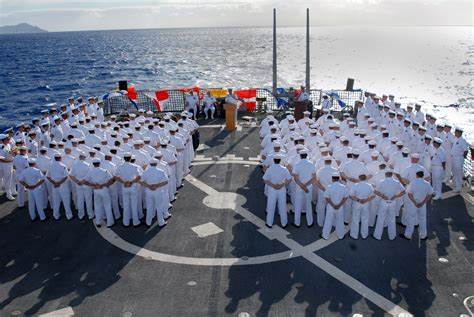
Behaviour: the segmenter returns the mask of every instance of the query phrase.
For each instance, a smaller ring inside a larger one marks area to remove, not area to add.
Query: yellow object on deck
[[[227,97],[228,93],[227,89],[209,89],[209,91],[212,97],[217,98],[223,98]]]

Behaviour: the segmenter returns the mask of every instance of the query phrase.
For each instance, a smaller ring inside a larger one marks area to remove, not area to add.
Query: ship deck
[[[119,224],[110,229],[95,227],[91,221],[65,220],[30,223],[26,208],[20,209],[2,197],[0,203],[0,316],[10,316],[14,311],[29,316],[56,312],[56,316],[355,316],[402,316],[407,313],[417,316],[457,316],[469,313],[474,293],[474,227],[473,223],[474,209],[469,195],[455,196],[446,188],[445,199],[432,203],[428,212],[429,240],[419,241],[417,232],[411,242],[400,238],[389,242],[385,231],[382,242],[370,237],[366,240],[336,239],[333,235],[328,241],[320,239],[321,228],[314,226],[308,229],[304,219],[301,228],[274,226],[271,230],[264,227],[265,203],[261,171],[256,158],[259,150],[258,127],[241,125],[236,132],[222,131],[223,120],[201,121],[201,144],[193,167],[171,211],[173,215],[166,227],[160,229],[156,224],[152,227],[124,228]],[[399,233],[404,228],[397,226]]]

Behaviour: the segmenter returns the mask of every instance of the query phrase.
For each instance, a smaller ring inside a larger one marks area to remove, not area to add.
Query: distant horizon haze
[[[277,8],[277,22],[280,27],[299,27],[305,25],[306,15],[306,7],[310,9],[311,26],[469,26],[474,24],[473,1],[467,0],[322,0],[316,2],[307,0],[286,1],[280,0],[243,0],[235,1],[209,0],[204,1],[190,0],[137,0],[132,2],[124,0],[65,1],[55,0],[0,0],[0,25],[13,25],[24,22],[52,32],[149,29],[176,28],[252,27],[267,27],[272,25],[272,9]]]

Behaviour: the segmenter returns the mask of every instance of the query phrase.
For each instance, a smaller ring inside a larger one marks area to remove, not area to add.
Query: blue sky
[[[211,0],[198,1],[194,0],[95,0],[91,1],[45,0],[0,0],[0,25],[9,25],[24,22],[36,25],[51,31],[63,31],[109,29],[181,27],[248,26],[270,26],[272,21],[271,10],[275,6],[278,10],[279,25],[296,26],[304,25],[305,7],[311,8],[312,25],[368,24],[381,25],[473,25],[473,0],[298,0],[241,0],[233,1]]]

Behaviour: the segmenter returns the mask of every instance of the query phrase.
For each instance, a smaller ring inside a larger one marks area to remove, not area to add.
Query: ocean
[[[126,79],[138,88],[172,88],[195,85],[203,87],[271,87],[272,73],[272,28],[197,28],[192,29],[162,29],[68,32],[14,35],[0,35],[0,127],[4,128],[32,118],[51,103],[63,103],[68,96],[101,95],[115,88],[117,81]],[[469,139],[474,140],[474,36],[473,27],[361,27],[346,26],[342,27],[311,27],[311,87],[325,89],[343,89],[348,76],[355,79],[355,87],[381,94],[393,93],[404,104],[416,101],[440,117],[465,128]],[[277,28],[278,58],[278,80],[281,87],[298,86],[305,83],[305,28]],[[453,103],[460,107],[450,107]]]

